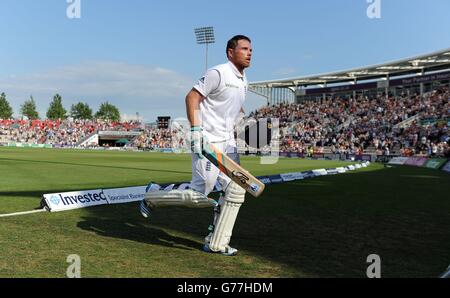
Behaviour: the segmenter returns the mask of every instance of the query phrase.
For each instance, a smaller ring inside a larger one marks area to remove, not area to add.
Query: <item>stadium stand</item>
[[[281,140],[280,151],[302,153],[309,157],[316,153],[359,154],[365,153],[380,155],[406,156],[419,155],[449,157],[450,153],[448,128],[450,120],[450,93],[447,87],[420,95],[391,97],[380,96],[372,98],[362,97],[345,99],[337,97],[319,101],[310,101],[298,104],[281,104],[263,107],[249,114],[249,118],[259,119],[266,118],[279,118]],[[85,138],[100,131],[141,131],[139,135],[131,140],[125,147],[143,150],[170,149],[174,135],[170,129],[159,129],[155,127],[147,127],[141,130],[141,123],[134,121],[120,123],[97,120],[88,121],[12,120],[0,120],[0,143],[16,142],[34,144],[50,144],[56,147],[75,147]],[[186,141],[182,138],[176,141],[180,146],[185,146]]]
[[[267,99],[267,106],[252,113],[254,118],[279,117],[282,137],[281,151],[304,156],[324,153],[371,154],[380,156],[411,155],[449,156],[448,128],[449,124],[450,49],[444,49],[435,52],[380,64],[320,74],[256,82],[249,83],[249,90]]]
[[[279,118],[281,142],[280,151],[299,153],[309,156],[319,153],[352,154],[364,154],[402,156],[423,155],[435,157],[449,157],[450,153],[448,128],[450,120],[450,93],[448,88],[442,88],[420,95],[416,94],[411,96],[403,95],[395,97],[391,96],[344,98],[337,97],[318,101],[309,101],[297,104],[280,104],[263,107],[249,114],[248,118],[258,119]],[[142,124],[136,121],[122,122],[108,122],[100,120],[56,120],[0,120],[0,143],[50,144],[54,147],[80,147],[80,143],[93,134],[103,131],[133,131],[141,133],[125,144],[125,148],[134,148],[140,150],[171,149],[174,135],[170,129],[151,127],[142,128]],[[180,138],[175,141],[180,146],[186,146],[186,139]],[[88,148],[97,147],[100,144],[91,144]]]
[[[422,95],[390,97],[380,96],[372,98],[362,97],[344,99],[339,97],[318,101],[309,101],[298,104],[281,104],[265,107],[253,112],[249,116],[257,119],[264,118],[279,118],[281,137],[281,152],[295,152],[307,154],[328,152],[357,154],[366,153],[374,153],[378,155],[400,155],[407,156],[415,154],[434,156],[449,156],[449,138],[448,129],[450,118],[450,94],[448,88],[442,88]]]

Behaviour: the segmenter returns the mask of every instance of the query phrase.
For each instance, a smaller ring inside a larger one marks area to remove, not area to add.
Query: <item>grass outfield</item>
[[[77,253],[81,258],[81,277],[366,277],[366,257],[371,254],[380,254],[382,277],[437,277],[450,263],[450,199],[450,175],[441,171],[410,167],[385,168],[377,163],[368,167],[348,173],[268,186],[264,194],[258,199],[249,196],[241,209],[232,238],[232,245],[240,250],[239,256],[230,258],[204,253],[200,250],[202,241],[212,217],[212,209],[158,208],[149,222],[137,213],[137,203],[101,206],[56,213],[41,213],[0,219],[0,277],[64,277],[69,264],[65,262],[68,255]],[[42,194],[63,191],[143,185],[152,180],[159,183],[188,181],[190,177],[190,157],[185,155],[146,153],[84,151],[41,149],[16,149],[0,147],[0,214],[30,210],[38,206]],[[242,164],[256,175],[261,175],[310,169],[340,166],[341,162],[282,159],[275,165],[260,165],[257,158],[243,158]]]

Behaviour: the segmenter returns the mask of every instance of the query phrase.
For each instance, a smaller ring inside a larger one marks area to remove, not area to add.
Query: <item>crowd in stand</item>
[[[144,150],[167,149],[173,147],[172,140],[175,134],[169,129],[158,129],[154,127],[147,127],[140,136],[136,137],[128,146],[133,146],[139,149]]]
[[[300,104],[283,104],[265,107],[250,114],[252,118],[278,118],[280,123],[281,143],[280,150],[286,152],[297,152],[307,154],[328,152],[335,153],[359,153],[371,151],[379,155],[396,153],[404,155],[422,154],[427,155],[443,156],[449,154],[449,142],[448,123],[450,116],[450,94],[447,88],[422,95],[390,97],[380,96],[375,98],[361,97],[345,99],[339,98],[328,99],[320,101],[311,101]],[[402,128],[402,122],[414,116],[417,118],[409,125]],[[425,120],[429,120],[427,125],[421,124]]]
[[[111,122],[100,120],[47,120],[0,120],[0,141],[7,142],[25,143],[34,144],[49,144],[60,147],[72,147],[76,146],[87,137],[98,131],[128,131],[136,129],[140,127],[140,123],[135,121],[123,122]]]
[[[308,155],[315,153],[348,153],[352,154],[373,153],[380,155],[400,154],[406,156],[417,154],[432,156],[449,156],[450,151],[449,146],[450,140],[448,130],[450,118],[450,94],[448,89],[440,89],[421,95],[389,97],[379,96],[375,98],[361,97],[344,99],[340,98],[330,98],[319,101],[310,101],[299,104],[282,104],[274,106],[267,106],[251,113],[248,118],[258,119],[265,118],[278,118],[280,130],[280,151],[301,153]],[[186,146],[186,140],[167,129],[158,129],[154,127],[143,127],[138,121],[120,122],[110,122],[99,120],[0,120],[0,142],[16,142],[38,144],[50,144],[61,147],[71,147],[79,145],[82,141],[97,131],[141,131],[142,134],[134,138],[126,146],[147,150],[171,148],[175,145],[179,147]],[[404,126],[404,122],[411,122]]]

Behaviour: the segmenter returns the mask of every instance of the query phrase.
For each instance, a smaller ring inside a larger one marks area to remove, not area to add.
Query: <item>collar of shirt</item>
[[[230,61],[228,63],[230,67],[233,71],[236,76],[241,79],[243,79],[245,75],[245,71],[244,74],[241,74],[234,64]]]

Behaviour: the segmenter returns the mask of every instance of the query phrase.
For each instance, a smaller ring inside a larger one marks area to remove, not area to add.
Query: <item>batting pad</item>
[[[224,199],[224,203],[221,209],[219,217],[217,223],[213,232],[209,246],[212,251],[224,251],[226,247],[229,243],[231,238],[233,229],[239,210],[245,199],[245,190],[237,184],[235,182],[231,182],[226,190]]]
[[[145,196],[145,200],[150,207],[154,208],[170,206],[179,206],[183,207],[196,208],[215,207],[217,204],[215,200],[209,198],[202,193],[196,191],[191,189],[185,190],[181,190],[175,189],[177,190],[163,191],[165,190],[153,191],[147,192]]]

